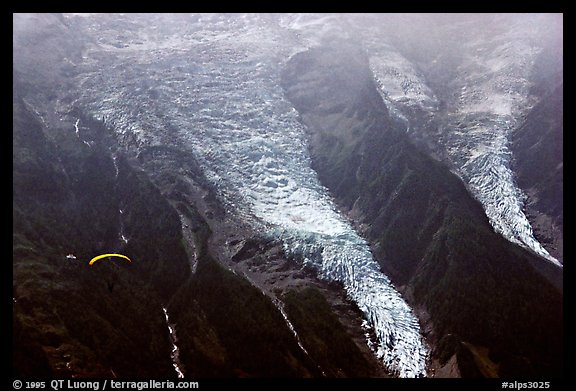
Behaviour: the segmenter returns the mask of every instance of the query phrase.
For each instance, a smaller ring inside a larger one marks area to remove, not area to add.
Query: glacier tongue
[[[525,196],[515,184],[513,173],[510,168],[510,153],[507,145],[502,145],[494,151],[486,150],[476,155],[472,154],[468,161],[462,166],[461,171],[464,178],[468,183],[471,190],[484,206],[488,218],[494,229],[512,242],[528,248],[557,265],[561,267],[562,265],[559,261],[550,255],[534,237],[531,225],[523,210],[523,203]]]
[[[376,353],[391,373],[401,377],[417,377],[426,376],[426,367],[427,351],[420,335],[419,325],[415,316],[385,275],[381,273],[368,248],[367,244],[350,229],[338,235],[314,233],[293,229],[282,228],[275,232],[283,239],[285,253],[304,259],[304,263],[318,270],[321,278],[342,283],[349,297],[356,302],[370,326],[374,329],[377,340]]]

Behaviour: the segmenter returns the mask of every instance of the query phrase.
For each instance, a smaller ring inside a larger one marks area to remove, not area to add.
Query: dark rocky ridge
[[[364,53],[351,42],[337,42],[295,55],[286,66],[282,81],[288,98],[300,112],[302,121],[309,128],[311,156],[320,179],[334,194],[339,205],[346,211],[369,241],[382,268],[403,291],[415,307],[422,307],[429,313],[434,332],[428,337],[435,347],[434,356],[445,363],[450,356],[468,345],[488,348],[488,357],[499,365],[499,376],[526,374],[560,375],[562,366],[562,294],[534,267],[546,263],[533,254],[510,243],[492,230],[480,205],[469,195],[461,181],[444,166],[419,151],[388,115],[383,102],[377,92]],[[470,354],[460,354],[458,358],[462,376],[473,375],[475,364],[470,365]],[[549,269],[545,272],[555,283],[561,282],[561,271]],[[442,343],[449,336],[457,340],[454,344]]]
[[[535,233],[541,242],[545,243],[553,255],[561,259],[563,258],[563,81],[553,80],[551,84],[555,85],[529,113],[523,123],[514,133],[512,139],[512,148],[515,159],[515,171],[517,175],[519,186],[526,191],[528,198],[526,207],[534,227]]]

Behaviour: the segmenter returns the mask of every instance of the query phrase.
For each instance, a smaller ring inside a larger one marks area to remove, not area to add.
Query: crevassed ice
[[[377,340],[376,353],[390,371],[401,377],[417,377],[426,375],[425,366],[428,353],[422,340],[417,319],[386,276],[380,272],[378,266],[372,257],[365,242],[350,230],[339,235],[326,235],[282,227],[277,230],[279,236],[283,238],[286,253],[303,258],[305,263],[319,270],[321,278],[342,282],[349,297],[355,301],[367,320],[368,324],[374,328]]]
[[[222,200],[234,211],[266,234],[282,240],[285,252],[314,267],[324,279],[341,282],[349,296],[357,303],[377,337],[376,354],[391,372],[402,377],[426,376],[427,352],[416,317],[386,276],[381,272],[366,243],[337,211],[332,200],[312,169],[304,130],[293,107],[284,98],[282,89],[278,84],[280,67],[296,47],[294,35],[273,25],[258,25],[250,18],[239,18],[232,21],[235,34],[217,33],[204,34],[200,29],[188,35],[187,46],[178,45],[177,50],[170,50],[164,46],[148,55],[140,49],[131,54],[126,52],[133,65],[129,70],[114,64],[105,72],[84,75],[83,85],[98,85],[99,95],[92,89],[80,99],[99,119],[104,115],[126,141],[147,145],[179,143],[193,150],[208,177],[216,186]]]

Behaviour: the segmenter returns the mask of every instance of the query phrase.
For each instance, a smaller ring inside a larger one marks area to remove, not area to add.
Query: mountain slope
[[[22,359],[22,350],[14,349],[15,363],[26,363],[14,368],[16,374],[35,374],[36,366],[49,363],[51,373],[62,376],[74,374],[101,376],[143,376],[152,370],[167,377],[172,371],[169,361],[164,359],[169,352],[166,330],[162,321],[161,303],[170,291],[146,277],[150,271],[177,281],[182,272],[178,268],[179,260],[186,262],[184,253],[176,236],[160,244],[168,248],[154,247],[144,238],[158,228],[170,233],[174,217],[155,189],[127,165],[120,165],[119,171],[131,176],[131,183],[117,186],[113,160],[100,145],[82,149],[83,144],[71,137],[67,142],[54,143],[44,135],[47,130],[20,99],[14,102],[13,251],[14,323],[25,337],[20,337],[24,344],[36,347],[38,362]],[[87,262],[95,255],[115,251],[123,252],[134,260],[133,264],[104,260],[89,268]],[[119,197],[122,191],[132,191],[137,194],[126,207],[126,217],[119,216]],[[130,235],[129,243],[121,245],[119,217],[125,219],[123,223]],[[129,229],[142,218],[147,218],[150,225],[138,232]],[[74,133],[74,129],[54,129],[53,135],[67,131]],[[139,328],[140,323],[148,325],[144,331]],[[138,354],[143,350],[150,351],[149,355]],[[71,253],[77,258],[66,258]]]
[[[549,16],[449,16],[270,14],[13,14],[13,373],[18,376],[141,377],[356,377],[484,376],[555,375],[562,373],[562,272],[553,264],[493,232],[498,227],[512,227],[531,240],[529,217],[542,219],[535,236],[558,248],[545,224],[562,225],[562,155],[554,155],[562,127],[562,83],[557,51],[537,53],[547,43],[533,40]],[[127,254],[134,262],[106,258],[89,268],[89,258],[107,252]],[[542,153],[542,172],[534,167],[531,151]],[[354,36],[359,42],[332,41],[337,36]],[[521,189],[530,197],[524,212]],[[451,167],[430,158],[433,153]]]

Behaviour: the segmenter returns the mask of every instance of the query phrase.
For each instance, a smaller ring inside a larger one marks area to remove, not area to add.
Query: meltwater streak
[[[176,334],[175,325],[170,322],[169,316],[166,308],[162,307],[164,313],[166,324],[168,328],[170,341],[171,345],[171,356],[172,364],[176,373],[178,378],[184,378],[184,374],[180,360],[179,355],[179,349],[177,345],[178,340]]]

